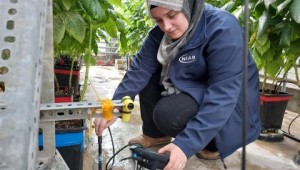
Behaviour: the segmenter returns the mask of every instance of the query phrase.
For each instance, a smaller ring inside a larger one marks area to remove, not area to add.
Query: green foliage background
[[[102,40],[109,42],[111,38],[115,38],[119,39],[119,53],[122,55],[132,55],[139,49],[148,31],[153,25],[153,23],[148,16],[145,1],[115,0],[53,0],[53,9],[54,49],[55,57],[59,57],[61,55],[66,55],[72,58],[74,61],[83,56],[84,63],[86,68],[85,79],[82,92],[81,93],[81,97],[83,97],[87,88],[87,84],[89,72],[89,66],[96,63],[94,56],[98,54],[98,43]]]

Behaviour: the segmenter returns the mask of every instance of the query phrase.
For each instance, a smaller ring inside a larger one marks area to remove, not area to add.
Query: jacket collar
[[[206,28],[206,12],[209,7],[206,3],[205,8],[201,19],[197,26],[197,29],[195,30],[193,38],[184,46],[182,50],[186,50],[189,49],[194,48],[200,45],[207,39]]]

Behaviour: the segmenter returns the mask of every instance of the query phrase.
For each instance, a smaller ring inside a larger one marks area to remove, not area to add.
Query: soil
[[[70,120],[56,121],[55,124],[55,128],[58,129],[71,129],[83,127],[83,120],[79,119],[80,120]]]
[[[83,120],[79,119],[77,120],[70,120],[56,121],[55,124],[55,129],[70,129],[79,128],[83,127]],[[55,96],[72,95],[72,88],[66,87],[62,87],[64,88],[61,88],[55,92]]]
[[[65,95],[69,95],[72,94],[72,88],[68,87],[61,87],[55,91],[55,96]]]

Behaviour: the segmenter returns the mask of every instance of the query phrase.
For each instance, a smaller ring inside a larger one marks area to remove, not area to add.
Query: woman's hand
[[[164,154],[169,153],[170,155],[169,161],[168,163],[164,168],[164,170],[180,170],[184,169],[185,166],[187,161],[187,158],[184,152],[176,145],[172,143],[169,144],[160,149],[159,150],[158,152],[162,154],[163,152]]]
[[[113,117],[112,120],[108,121],[106,119],[102,118],[95,118],[93,122],[95,127],[95,132],[97,136],[101,136],[104,130],[114,123],[116,121],[117,117]]]

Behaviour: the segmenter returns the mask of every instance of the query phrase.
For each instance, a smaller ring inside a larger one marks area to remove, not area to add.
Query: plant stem
[[[68,84],[70,89],[72,88],[72,82],[73,74],[73,70],[75,59],[76,58],[72,58],[71,68],[70,69],[69,82]]]
[[[262,93],[265,93],[266,79],[267,81],[266,71],[264,71],[264,77],[262,86],[261,90],[262,88]]]
[[[54,79],[56,87],[55,92],[58,92],[60,88],[59,86],[60,86],[57,79],[56,74],[54,74]]]
[[[296,84],[299,88],[300,86],[299,74],[297,66],[294,62],[294,66],[293,66],[295,70],[296,79],[297,83],[298,84]]]
[[[83,89],[80,95],[80,100],[81,102],[84,98],[85,92],[86,94],[88,80],[89,78],[89,70],[90,62],[92,55],[91,57],[92,46],[91,48],[92,40],[92,23],[90,23],[89,28],[90,33],[89,36],[89,43],[87,53],[88,60],[87,58],[85,65],[86,65],[86,68],[84,82]]]

